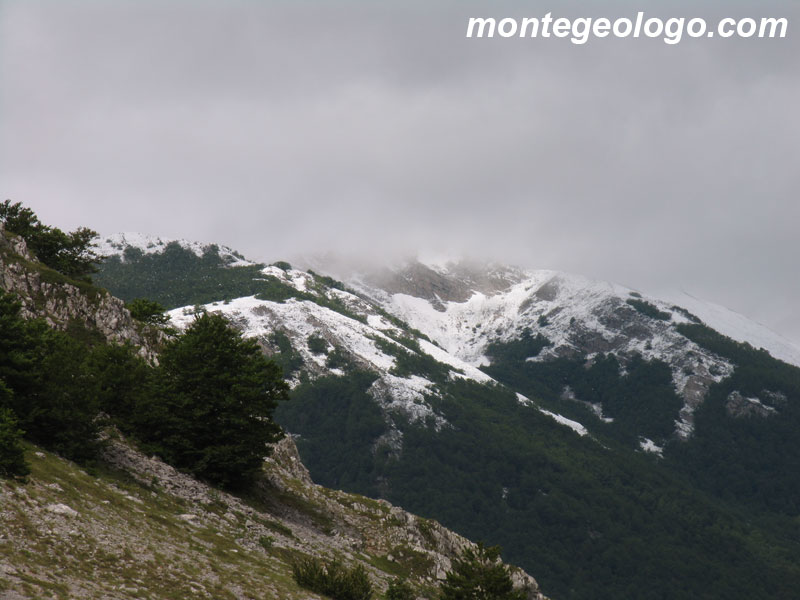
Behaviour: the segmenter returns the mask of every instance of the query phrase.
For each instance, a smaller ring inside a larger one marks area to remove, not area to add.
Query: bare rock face
[[[266,462],[274,464],[292,477],[306,484],[313,484],[309,471],[302,462],[292,435],[288,435],[273,445],[271,454]]]
[[[725,407],[728,415],[735,418],[750,417],[755,417],[766,418],[777,414],[778,411],[773,407],[765,404],[757,397],[750,398],[743,396],[739,391],[733,391],[728,395]]]
[[[450,272],[444,274],[429,266],[418,262],[413,262],[400,269],[391,270],[387,269],[370,276],[368,282],[390,294],[400,293],[428,300],[436,310],[444,311],[444,302],[466,302],[476,291],[489,295],[507,289],[512,285],[520,281],[521,274],[510,267],[494,268],[490,265],[473,265],[462,263],[448,265]]]
[[[46,507],[46,510],[54,514],[64,515],[70,517],[77,517],[79,513],[67,505],[62,503],[54,503],[56,504],[51,504]]]
[[[87,285],[85,287],[67,282],[64,277],[42,265],[29,251],[24,240],[19,236],[7,233],[0,225],[0,289],[15,293],[23,304],[22,315],[26,318],[43,318],[50,326],[64,331],[73,323],[82,324],[90,330],[97,332],[109,342],[120,344],[129,342],[138,347],[140,356],[155,361],[156,348],[162,337],[161,333],[136,322],[125,307],[123,301],[98,288]]]

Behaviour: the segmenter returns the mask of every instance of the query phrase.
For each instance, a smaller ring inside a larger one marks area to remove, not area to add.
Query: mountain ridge
[[[478,274],[474,266],[412,263],[388,273],[352,275],[316,264],[304,271],[285,262],[232,268],[189,251],[144,257],[140,263],[110,265],[121,284],[155,268],[166,283],[199,260],[218,265],[195,281],[185,277],[187,303],[170,305],[174,325],[185,326],[197,308],[225,315],[281,364],[293,384],[292,401],[279,408],[275,418],[297,437],[298,447],[312,474],[324,483],[390,501],[438,519],[463,534],[502,544],[512,559],[536,572],[548,593],[567,598],[651,597],[654,585],[673,598],[722,598],[746,589],[754,597],[793,597],[787,590],[800,574],[780,556],[790,556],[793,542],[784,533],[795,530],[797,478],[790,466],[799,447],[800,370],[706,327],[691,311],[623,287],[551,271],[528,272],[500,265]],[[217,282],[217,300],[208,302],[207,284]],[[169,299],[171,290],[163,283],[149,288]],[[240,277],[235,291],[224,282]],[[760,576],[775,572],[773,584]],[[719,550],[709,553],[710,539]]]

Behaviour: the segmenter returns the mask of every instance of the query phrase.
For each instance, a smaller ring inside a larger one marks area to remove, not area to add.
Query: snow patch
[[[434,412],[425,399],[426,395],[437,394],[434,383],[420,376],[400,377],[389,372],[395,367],[395,358],[381,350],[376,341],[399,345],[395,341],[376,328],[308,300],[287,299],[283,304],[250,296],[236,299],[224,305],[214,304],[205,305],[207,310],[223,314],[248,337],[267,340],[276,329],[284,331],[291,341],[294,351],[300,354],[307,366],[315,365],[320,374],[346,375],[343,371],[325,367],[326,356],[312,354],[308,347],[308,338],[312,335],[320,336],[340,347],[356,360],[365,363],[380,375],[369,391],[387,412],[403,412],[412,421],[427,422],[430,417],[437,429],[447,422]],[[186,307],[173,310],[168,313],[172,324],[179,328],[186,328],[194,319],[194,309]],[[431,349],[438,354],[433,358],[447,359],[446,353],[424,341],[425,350]],[[472,369],[456,359],[449,358],[456,368]],[[492,380],[475,369],[475,378],[480,377],[480,381]],[[472,376],[471,372],[463,376]]]
[[[653,453],[663,458],[663,447],[656,445],[653,441],[648,438],[643,437],[639,439],[639,445],[642,450],[649,453]]]
[[[588,435],[588,430],[581,424],[573,420],[567,418],[562,415],[540,408],[538,410],[542,413],[554,419],[559,423],[568,427],[577,433],[581,436],[585,436]]]

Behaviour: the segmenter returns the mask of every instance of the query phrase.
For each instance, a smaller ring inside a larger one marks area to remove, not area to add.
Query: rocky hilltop
[[[42,318],[52,327],[66,331],[73,323],[79,323],[111,343],[131,343],[140,349],[140,354],[149,359],[155,358],[161,334],[132,318],[123,301],[104,290],[84,283],[72,280],[40,263],[28,250],[25,239],[6,231],[0,222],[0,289],[15,293],[23,304],[22,313],[28,318]]]

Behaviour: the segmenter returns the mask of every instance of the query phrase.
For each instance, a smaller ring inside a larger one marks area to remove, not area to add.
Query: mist
[[[465,39],[467,16],[538,16],[557,8],[541,2],[380,3],[266,2],[5,2],[0,7],[0,192],[35,209],[43,221],[69,230],[83,224],[106,234],[127,230],[227,244],[251,258],[269,261],[324,252],[376,259],[430,253],[509,262],[525,267],[567,270],[653,292],[678,288],[737,310],[800,343],[799,237],[800,83],[797,3],[745,1],[732,7],[714,3],[638,9],[627,3],[585,8],[558,5],[565,14],[630,14],[642,9],[669,16],[786,16],[790,23],[787,39],[684,40],[675,46],[648,39],[590,40],[580,47],[566,40]]]

